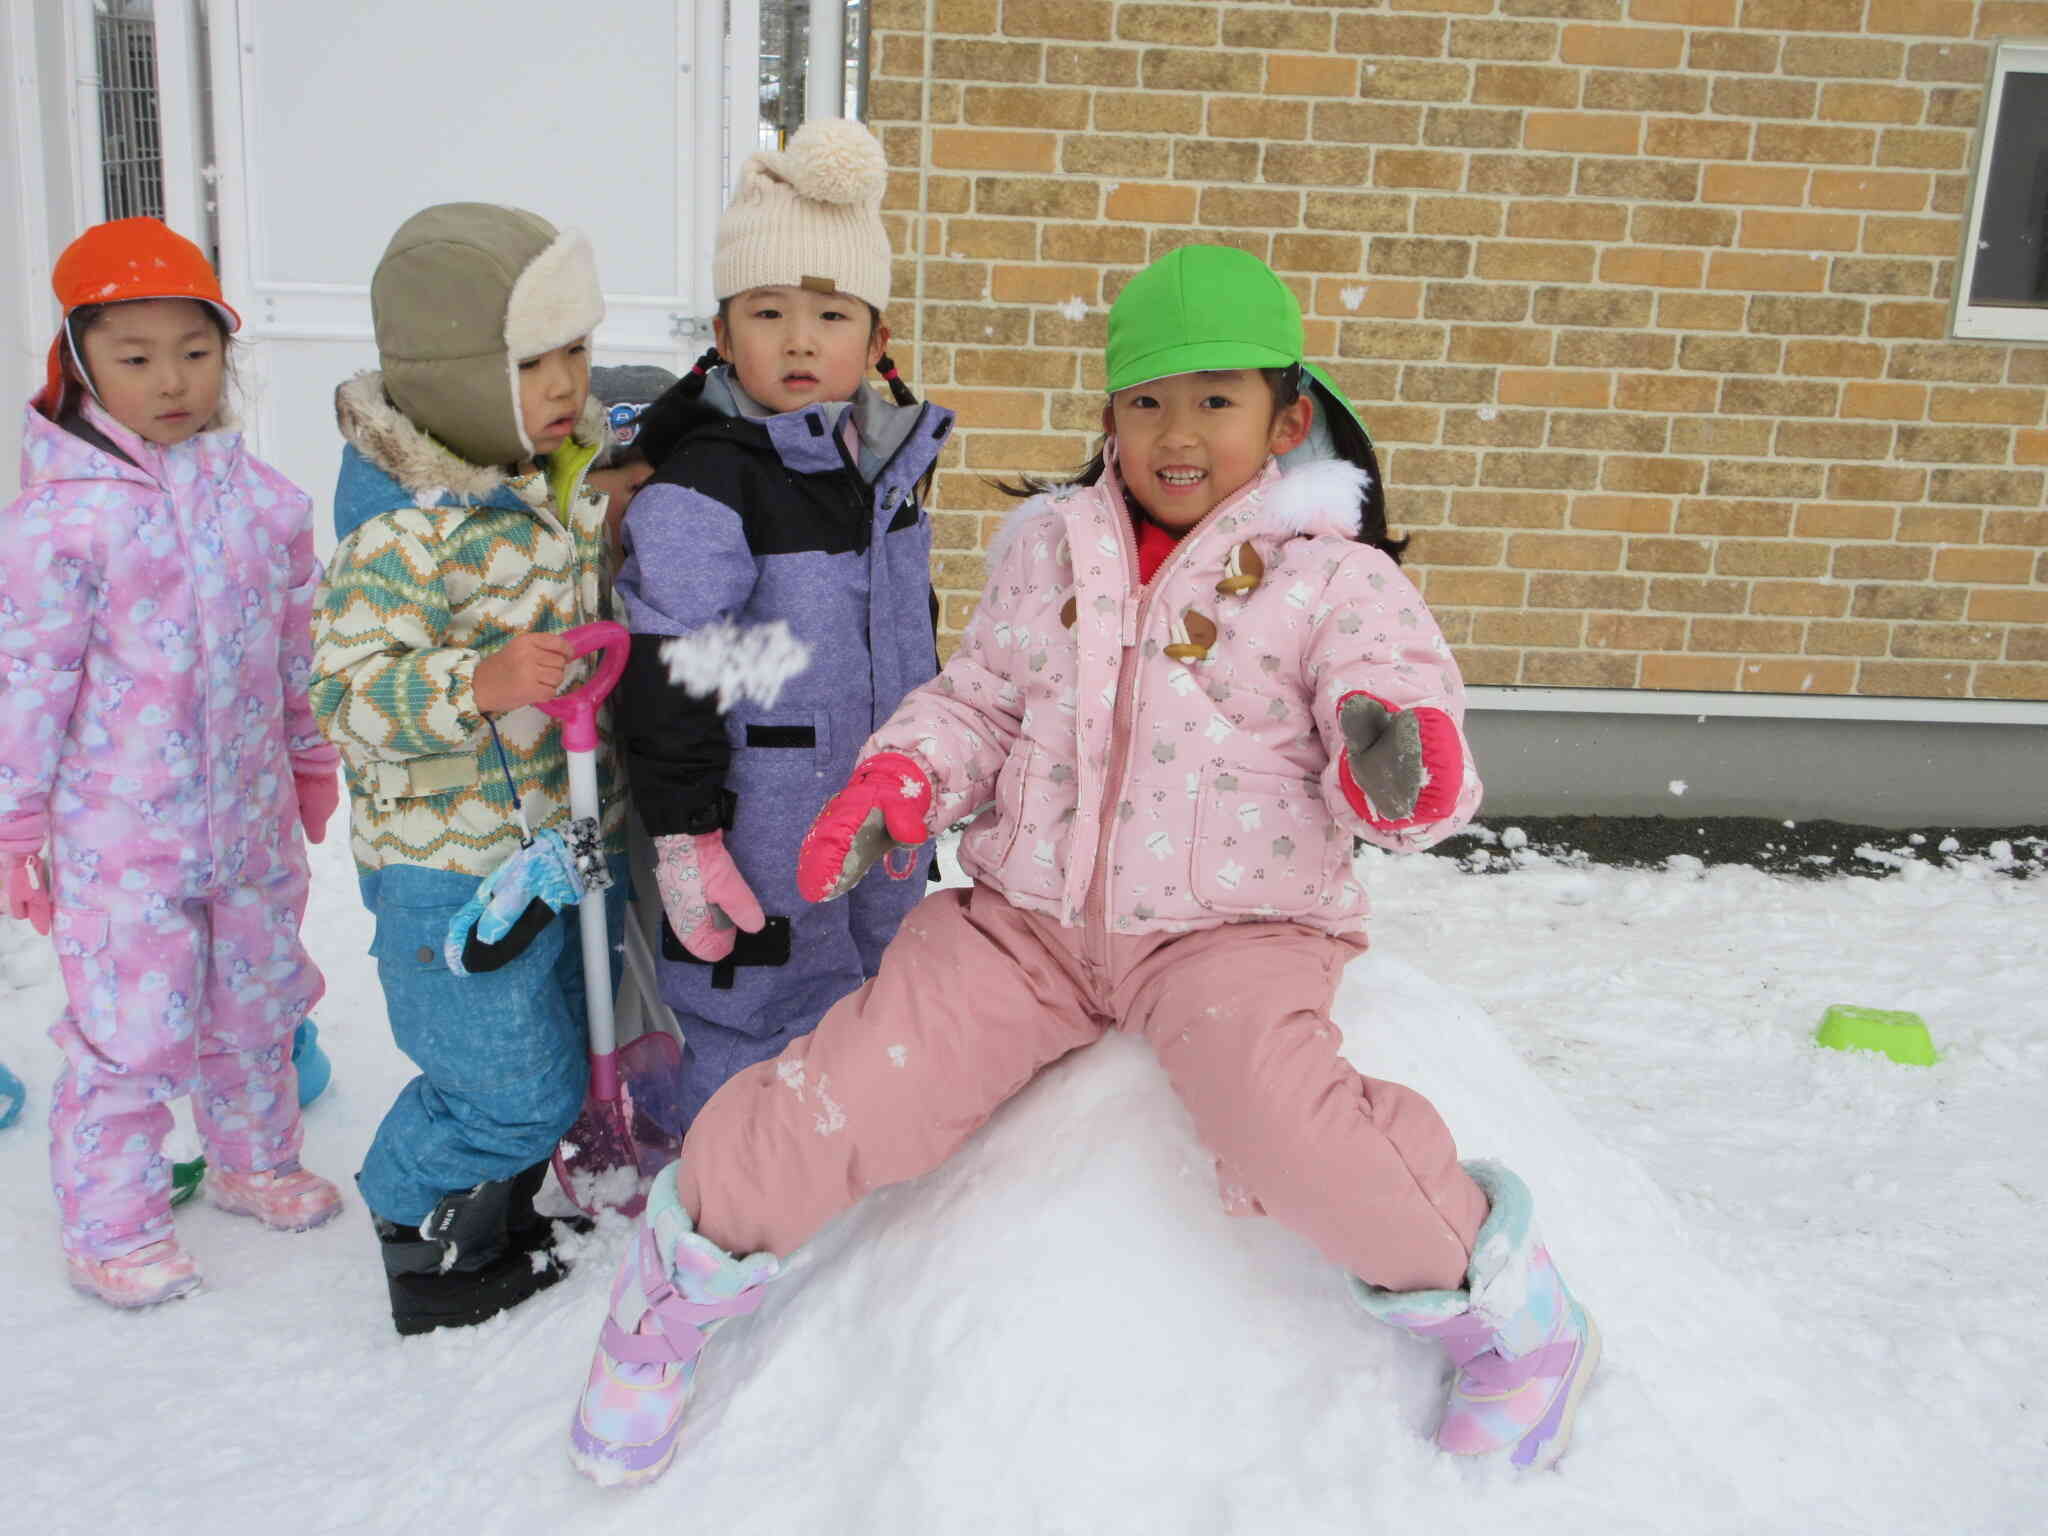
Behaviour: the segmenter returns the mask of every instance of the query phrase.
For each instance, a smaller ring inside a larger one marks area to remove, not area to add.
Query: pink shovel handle
[[[624,626],[612,621],[598,621],[572,628],[561,637],[570,643],[572,656],[580,657],[596,650],[604,652],[592,677],[568,693],[540,702],[539,707],[562,724],[564,748],[572,752],[593,752],[597,744],[595,721],[597,708],[615,687],[627,663],[631,636]]]

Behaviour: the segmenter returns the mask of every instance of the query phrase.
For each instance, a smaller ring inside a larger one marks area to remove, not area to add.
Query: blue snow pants
[[[400,1092],[376,1132],[357,1182],[371,1212],[398,1225],[418,1225],[446,1194],[514,1175],[548,1158],[579,1112],[588,1083],[587,1015],[577,911],[569,908],[546,926],[522,954],[498,970],[459,976],[448,970],[442,953],[449,924],[480,883],[474,876],[402,865],[360,876],[365,902],[377,918],[372,946],[395,1041],[421,1071]],[[610,951],[616,955],[627,882],[623,858],[613,860],[614,884],[605,896]],[[607,984],[617,991],[617,960]]]

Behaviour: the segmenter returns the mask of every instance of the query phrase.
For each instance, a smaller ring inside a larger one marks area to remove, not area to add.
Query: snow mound
[[[20,1235],[0,1293],[10,1411],[0,1418],[10,1517],[54,1536],[124,1528],[143,1509],[160,1530],[255,1536],[287,1518],[306,1531],[647,1532],[661,1529],[1048,1536],[1157,1531],[1222,1536],[1339,1532],[1698,1533],[2010,1531],[2038,1528],[2041,1448],[2025,1405],[1995,1415],[2033,1322],[1972,1315],[1964,1284],[1927,1300],[1917,1338],[1871,1332],[1760,1273],[1771,1300],[1703,1255],[1678,1210],[1635,1162],[1586,1130],[1480,1007],[1386,948],[1351,965],[1334,1010],[1354,1062],[1430,1095],[1470,1155],[1501,1158],[1532,1185],[1541,1230],[1606,1334],[1606,1357],[1560,1469],[1526,1477],[1437,1455],[1428,1443],[1443,1385],[1437,1352],[1364,1317],[1331,1267],[1276,1223],[1224,1214],[1211,1165],[1145,1045],[1115,1035],[1043,1072],[944,1168],[853,1209],[798,1255],[757,1316],[722,1331],[708,1350],[677,1464],[659,1484],[631,1493],[588,1486],[567,1467],[565,1433],[629,1225],[611,1216],[583,1240],[569,1280],[485,1327],[401,1342],[390,1331],[373,1238],[357,1204],[326,1229],[288,1237],[195,1204],[178,1226],[207,1272],[203,1292],[146,1316],[117,1316],[66,1291],[54,1249],[40,1135],[20,1126],[0,1139],[0,1221]],[[407,1069],[385,1037],[342,849],[321,848],[310,931],[336,988],[321,1006],[337,1084],[308,1117],[307,1165],[345,1177]],[[1491,917],[1497,951],[1410,944],[1448,976],[1511,960],[1529,993],[1563,975],[1577,991],[1573,1018],[1660,1043],[1672,1026],[1610,998],[1613,965],[1572,978],[1561,937]],[[1703,928],[1693,905],[1730,882],[1562,870],[1519,874],[1582,925],[1609,908],[1678,942]],[[1799,1178],[1796,1135],[1827,1106],[1780,1109],[1781,1142],[1695,1137],[1696,1157],[1731,1160],[1757,1191],[1750,1224],[1774,1235],[1770,1181]],[[1480,898],[1445,861],[1412,862],[1389,912],[1464,912]],[[41,1023],[60,1005],[46,949],[0,941],[0,979]],[[1795,1091],[1799,1062],[1877,1092],[1900,1070],[1803,1049],[1778,1091]],[[42,1107],[56,1052],[24,1028],[7,1049]],[[1567,1055],[1537,1063],[1558,1082],[1586,1070]],[[1995,1262],[1964,1246],[1951,1261],[1975,1276]],[[1838,915],[1862,889],[1815,895]],[[1692,1070],[1670,1034],[1670,1070]]]

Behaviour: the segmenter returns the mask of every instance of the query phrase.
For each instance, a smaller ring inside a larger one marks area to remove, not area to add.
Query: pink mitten
[[[842,895],[861,879],[876,860],[901,849],[914,849],[930,837],[926,822],[934,791],[918,763],[900,753],[880,753],[857,764],[845,787],[826,803],[804,838],[799,851],[798,890],[807,901],[820,902]],[[911,869],[889,867],[893,878],[908,878]]]
[[[736,945],[736,928],[759,933],[766,920],[758,900],[723,845],[722,831],[702,834],[672,834],[655,837],[657,886],[670,927],[690,954],[711,963],[726,958]]]
[[[323,841],[325,825],[339,804],[340,792],[337,774],[332,769],[306,773],[294,772],[294,782],[299,814],[308,842],[317,844]]]
[[[38,934],[47,935],[51,932],[52,910],[46,870],[40,855],[35,853],[0,853],[0,871],[4,871],[4,886],[7,915],[29,922]]]
[[[1392,830],[1440,820],[1454,812],[1462,786],[1464,755],[1457,724],[1445,711],[1427,705],[1407,710],[1359,690],[1345,696],[1339,705],[1339,726],[1347,747],[1339,778],[1353,811],[1379,829]]]

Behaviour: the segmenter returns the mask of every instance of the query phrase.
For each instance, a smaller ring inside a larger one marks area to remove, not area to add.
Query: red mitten
[[[38,934],[47,936],[51,932],[52,908],[46,871],[40,853],[0,853],[0,890],[4,890],[7,915],[27,921]]]
[[[306,773],[294,772],[294,783],[298,809],[308,842],[317,844],[323,841],[325,826],[339,804],[340,794],[338,775],[330,769]]]
[[[811,826],[798,852],[798,890],[807,901],[818,902],[839,897],[857,883],[877,859],[901,849],[913,849],[930,838],[926,823],[931,807],[933,789],[923,770],[911,759],[901,753],[881,753],[859,762],[845,787],[828,801]],[[891,864],[888,869],[893,878],[909,878],[909,866],[900,872]]]
[[[1393,830],[1440,820],[1454,812],[1462,786],[1464,755],[1458,726],[1446,712],[1428,705],[1406,710],[1362,691],[1346,695],[1339,703],[1339,727],[1348,748],[1338,776],[1352,810],[1377,828]]]

